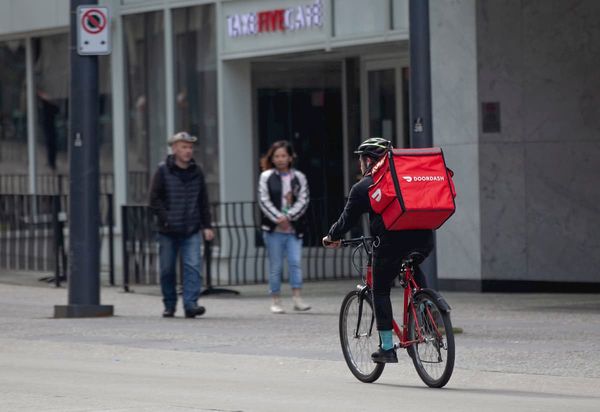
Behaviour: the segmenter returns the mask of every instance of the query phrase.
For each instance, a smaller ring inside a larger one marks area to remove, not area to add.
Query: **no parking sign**
[[[103,55],[110,54],[111,50],[110,37],[110,21],[108,7],[86,6],[79,6],[77,9],[77,34],[78,54],[83,55]]]

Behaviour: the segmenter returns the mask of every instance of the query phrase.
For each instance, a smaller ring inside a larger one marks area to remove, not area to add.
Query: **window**
[[[163,160],[167,152],[165,116],[165,66],[163,16],[162,12],[152,12],[124,17],[123,21],[127,78],[127,129],[127,134],[128,202],[146,203],[149,179],[159,162]]]
[[[53,174],[68,175],[68,103],[69,81],[68,34],[60,34],[33,39],[34,83],[36,99],[36,141],[36,165],[37,173],[42,175]]]
[[[25,45],[23,41],[17,40],[0,43],[0,175],[4,175],[2,182],[8,184],[9,180],[7,175],[23,175],[27,173],[28,164],[27,155],[26,67]],[[13,187],[12,190],[27,192],[27,179],[13,179],[12,184],[20,183],[18,188]]]
[[[176,131],[185,130],[199,138],[195,155],[196,160],[200,163],[204,171],[208,189],[210,202],[219,201],[219,169],[217,91],[216,32],[215,25],[215,10],[214,5],[201,6],[174,10],[173,15],[175,66],[175,124]]]
[[[273,142],[283,139],[291,142],[298,157],[294,167],[305,173],[310,189],[312,204],[308,217],[314,233],[326,233],[330,223],[338,216],[343,207],[344,196],[342,110],[342,61],[337,61],[274,61],[270,62],[257,62],[252,64],[252,77],[256,107],[255,118],[259,155],[265,154]],[[314,246],[320,244],[320,238],[305,238],[305,245]]]
[[[69,85],[70,79],[69,38],[67,33],[33,39],[34,83],[36,102],[36,156],[37,192],[42,194],[68,191],[69,162],[68,158],[69,140]],[[110,61],[108,56],[102,56],[98,58],[99,84],[99,100],[98,137],[100,150],[99,161],[101,176],[101,193],[112,193],[113,189],[112,184],[113,160],[112,151],[112,101],[110,75]]]

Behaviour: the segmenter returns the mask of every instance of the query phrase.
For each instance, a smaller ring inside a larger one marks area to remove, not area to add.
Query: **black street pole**
[[[410,0],[409,7],[409,24],[410,60],[410,116],[411,120],[410,137],[411,148],[433,147],[431,87],[430,35],[429,30],[429,0]],[[423,262],[422,267],[427,277],[429,287],[438,290],[437,271],[437,262],[435,248],[435,232],[434,234],[434,249],[428,258]]]
[[[113,316],[113,307],[108,305],[100,305],[100,235],[99,184],[99,148],[98,135],[99,103],[98,76],[98,57],[94,55],[79,55],[77,47],[78,23],[78,6],[97,5],[97,0],[70,0],[70,85],[69,108],[69,155],[70,177],[69,208],[69,257],[70,269],[68,279],[68,305],[55,305],[55,318]]]

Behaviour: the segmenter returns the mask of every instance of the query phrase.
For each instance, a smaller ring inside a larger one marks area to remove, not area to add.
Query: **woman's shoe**
[[[297,296],[299,297],[293,297],[294,305],[294,310],[299,311],[307,311],[311,309],[311,306],[304,302],[301,297]]]
[[[275,314],[281,314],[285,313],[285,311],[282,306],[280,302],[276,301],[275,303],[274,301],[270,308],[271,312]]]

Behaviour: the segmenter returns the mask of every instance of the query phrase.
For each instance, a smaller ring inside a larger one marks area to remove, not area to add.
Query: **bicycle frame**
[[[403,286],[403,324],[399,326],[395,319],[392,320],[393,329],[399,340],[398,347],[406,348],[412,345],[412,344],[422,342],[424,339],[421,333],[421,330],[415,308],[411,303],[412,301],[412,295],[421,289],[414,279],[412,272],[412,268],[410,265],[406,265],[403,269],[404,275],[402,280],[405,284]],[[418,337],[416,340],[408,340],[408,330],[409,310],[411,311],[417,325],[416,329]],[[373,285],[372,258],[370,257],[366,275],[366,285],[372,290]],[[431,317],[430,313],[427,315]]]
[[[425,339],[421,332],[421,328],[415,308],[412,302],[413,296],[418,293],[421,289],[414,279],[412,263],[403,263],[402,269],[401,282],[404,289],[403,294],[403,324],[399,326],[395,319],[392,320],[393,331],[397,335],[399,342],[395,348],[407,348],[416,343],[422,343]],[[367,245],[367,241],[375,239],[362,237],[341,242],[343,246],[355,245],[358,244],[363,247],[368,256],[368,262],[364,279],[365,284],[362,288],[368,287],[371,291],[373,287],[372,252]],[[417,338],[409,341],[408,332],[409,313],[412,313],[414,321],[415,319]],[[427,315],[433,325],[436,324],[428,307],[427,310]],[[362,299],[359,305],[359,312],[362,313]],[[436,327],[436,333],[440,338],[442,335]],[[360,322],[356,329],[359,330]],[[372,319],[371,329],[373,323]]]

